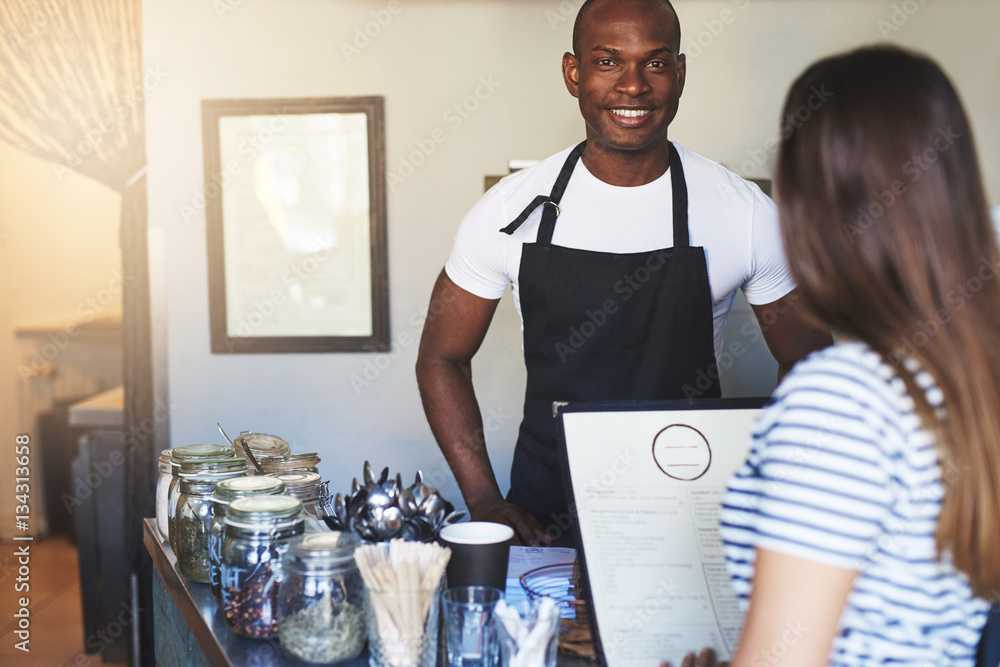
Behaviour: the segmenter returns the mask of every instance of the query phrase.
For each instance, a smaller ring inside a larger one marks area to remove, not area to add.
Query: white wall
[[[319,451],[322,471],[336,490],[345,488],[367,460],[411,475],[418,466],[441,482],[446,497],[461,501],[422,415],[413,369],[422,316],[434,278],[444,264],[459,220],[482,192],[483,175],[504,173],[508,158],[542,158],[582,139],[583,129],[574,102],[562,86],[559,69],[561,54],[569,48],[573,16],[581,0],[400,0],[399,13],[350,61],[341,50],[389,1],[337,0],[144,0],[145,63],[167,74],[147,100],[150,226],[164,230],[167,256],[168,362],[173,445],[220,440],[214,425],[219,420],[229,430],[252,429],[287,436],[297,451]],[[413,174],[388,191],[389,270],[393,352],[371,386],[355,393],[350,378],[388,359],[366,354],[282,355],[210,355],[204,215],[182,216],[180,207],[191,204],[203,178],[199,100],[203,99],[374,95],[385,95],[388,173],[399,174],[400,163],[438,127],[447,137]],[[749,176],[769,176],[774,158],[747,163],[777,131],[778,112],[790,80],[816,57],[881,39],[878,21],[893,19],[893,3],[873,0],[676,0],[689,59],[687,89],[670,137]],[[952,75],[972,114],[992,202],[1000,202],[1000,130],[994,122],[999,105],[1000,51],[994,28],[1000,23],[1000,4],[992,0],[896,1],[916,13],[894,17],[901,25],[889,38],[933,54]],[[507,472],[520,413],[524,377],[517,318],[507,296],[474,367],[482,410],[498,417],[488,439],[502,487],[507,487]],[[496,82],[496,90],[456,128],[442,114],[474,92],[482,78]],[[743,389],[770,385],[768,360],[757,360]]]

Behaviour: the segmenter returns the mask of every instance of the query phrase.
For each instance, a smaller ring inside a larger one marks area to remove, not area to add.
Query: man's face
[[[685,79],[685,59],[678,52],[677,24],[668,6],[641,0],[630,0],[625,2],[604,2],[594,7],[584,19],[579,38],[579,53],[565,55],[563,61],[564,78],[570,93],[577,98],[587,129],[587,139],[595,148],[605,151],[645,151],[665,148],[668,126],[676,114]]]

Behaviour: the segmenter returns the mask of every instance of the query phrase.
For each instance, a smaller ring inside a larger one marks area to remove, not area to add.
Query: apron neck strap
[[[522,225],[538,206],[548,204],[544,210],[537,241],[542,243],[545,229],[548,228],[547,235],[544,245],[550,244],[555,222],[559,212],[559,204],[576,164],[584,150],[586,145],[586,140],[577,145],[568,156],[562,167],[550,194],[536,196],[521,213],[518,217],[499,231],[510,235]]]
[[[688,195],[683,168],[679,155],[673,143],[669,142],[669,151],[672,193],[673,235],[673,248],[685,248],[690,246],[688,223]]]
[[[538,195],[532,200],[519,216],[506,226],[498,231],[510,235],[520,227],[534,211],[538,206],[548,204],[555,208],[557,215],[560,207],[552,200],[549,195]]]
[[[560,212],[559,204],[576,165],[586,145],[586,140],[574,148],[567,158],[549,195],[537,195],[516,219],[498,231],[511,235],[522,225],[538,206],[545,206],[536,239],[536,243],[550,246],[556,220]],[[690,246],[688,223],[688,193],[681,159],[673,143],[669,141],[669,158],[672,193],[673,248],[685,248]]]

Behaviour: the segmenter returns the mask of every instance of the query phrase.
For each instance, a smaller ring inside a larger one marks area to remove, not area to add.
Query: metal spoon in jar
[[[411,517],[416,515],[419,511],[419,507],[411,490],[404,487],[399,490],[399,505],[406,517]]]
[[[396,478],[390,481],[384,481],[380,483],[382,488],[395,503],[397,499],[402,486],[401,477],[398,473]]]
[[[425,484],[424,485],[422,471],[417,470],[416,477],[414,484],[409,487],[413,495],[418,506],[422,506],[424,502],[431,494],[431,488]]]
[[[217,422],[217,427],[226,440],[232,446],[237,449],[243,449],[246,453],[249,459],[253,464],[260,476],[265,474],[259,463],[254,456],[249,446],[244,437],[241,436],[237,438],[238,444],[231,439],[227,435],[219,422]]]
[[[443,519],[450,510],[447,506],[447,501],[445,501],[437,494],[431,496],[421,505],[420,510],[423,515],[429,522],[435,531],[440,527]]]
[[[392,506],[384,509],[380,520],[375,524],[382,539],[390,539],[398,536],[403,526],[403,516],[402,512],[398,507]]]
[[[265,472],[252,452],[249,444],[242,435],[236,439],[235,446],[244,450],[247,456],[255,468],[258,474],[262,476],[266,474]]]
[[[226,440],[230,445],[235,447],[233,440],[229,438],[229,437],[225,432],[221,425],[221,423],[217,422],[217,426],[221,434],[223,435]]]
[[[335,495],[334,502],[334,511],[337,518],[344,528],[344,529],[348,529],[348,516],[347,507],[343,495],[339,492]]]
[[[377,485],[368,490],[367,499],[366,501],[368,506],[373,507],[388,507],[394,505],[393,499],[381,486]]]
[[[450,524],[459,522],[467,516],[468,512],[460,509],[452,511],[445,516],[441,522],[441,526],[450,525]]]

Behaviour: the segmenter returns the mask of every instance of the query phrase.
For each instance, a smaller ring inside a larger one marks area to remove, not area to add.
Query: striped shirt
[[[955,569],[949,557],[937,560],[934,533],[944,489],[942,476],[956,477],[969,472],[959,464],[942,472],[934,440],[923,427],[901,379],[868,346],[858,342],[844,342],[817,353],[796,365],[775,392],[774,402],[764,410],[754,427],[753,442],[748,458],[730,482],[720,516],[727,566],[742,607],[746,610],[754,569],[755,547],[857,571],[830,654],[831,666],[894,665],[918,666],[971,665],[989,604],[972,595],[966,576]],[[921,372],[916,378],[933,407],[941,407],[942,395],[929,374]]]

